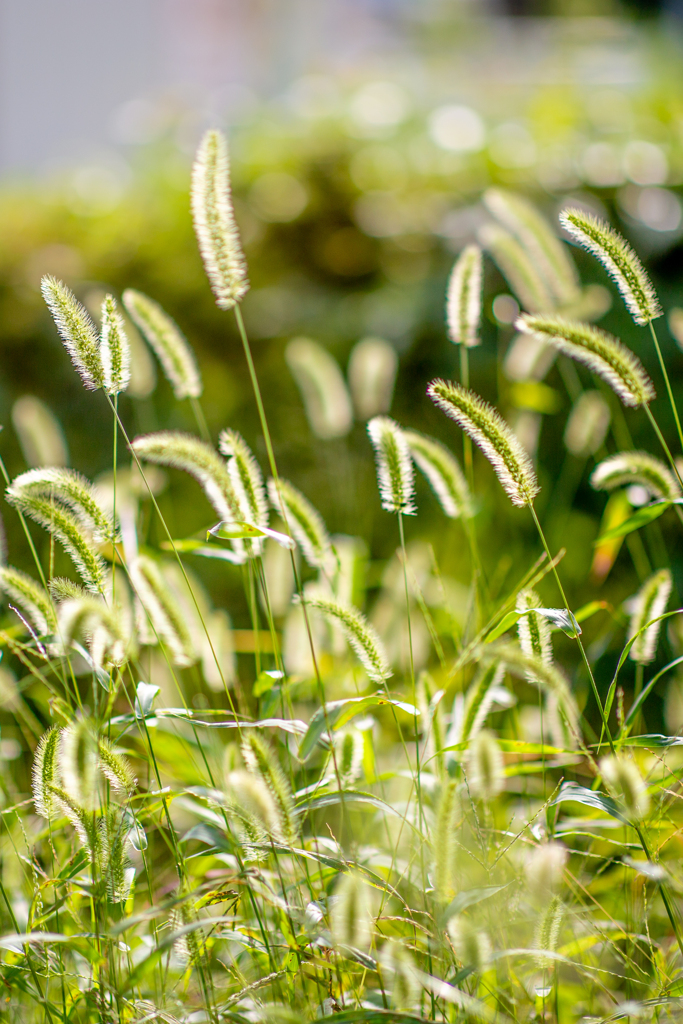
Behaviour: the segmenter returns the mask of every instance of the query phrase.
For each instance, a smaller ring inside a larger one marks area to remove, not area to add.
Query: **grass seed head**
[[[181,400],[188,397],[198,398],[202,393],[202,381],[193,352],[184,336],[175,322],[156,301],[142,293],[133,289],[127,289],[122,296],[123,303],[129,315],[149,344],[159,361],[165,375],[171,384],[176,399]]]
[[[562,843],[552,841],[536,847],[528,856],[525,863],[525,873],[528,889],[535,897],[544,900],[557,893],[563,884],[565,867],[568,859],[568,850]]]
[[[640,451],[626,451],[617,453],[598,464],[591,474],[590,483],[594,489],[610,491],[620,486],[636,484],[643,486],[655,498],[674,500],[682,495],[677,479],[665,464],[660,460],[646,452]]]
[[[129,342],[126,334],[124,322],[113,296],[107,294],[102,304],[101,321],[100,352],[102,364],[104,387],[108,394],[113,395],[126,391],[130,380],[131,371],[130,367],[131,359]]]
[[[378,481],[382,507],[387,511],[407,515],[415,514],[413,465],[407,440],[398,424],[387,416],[378,416],[368,422],[367,431],[375,451]]]
[[[493,467],[504,489],[515,506],[522,507],[530,504],[540,489],[531,461],[517,437],[498,412],[476,394],[458,384],[438,379],[430,383],[427,392],[432,401],[464,430],[480,448]]]
[[[514,192],[498,188],[490,188],[484,194],[484,203],[493,216],[519,240],[537,268],[557,304],[563,306],[578,302],[580,298],[578,275],[568,248],[557,236],[548,222],[529,201]]]
[[[438,500],[446,516],[450,518],[470,518],[473,512],[473,501],[464,475],[457,460],[447,447],[435,439],[411,430],[404,430],[403,434],[409,448],[412,459],[428,481]]]
[[[52,315],[65,347],[86,388],[90,390],[97,390],[104,387],[104,375],[98,334],[94,323],[87,310],[76,298],[72,291],[60,281],[50,275],[43,277],[41,287],[43,297]]]
[[[346,639],[358,657],[371,680],[378,683],[384,683],[392,674],[384,646],[378,635],[362,613],[356,609],[321,596],[313,595],[305,597],[308,606],[319,611],[330,621],[339,625]]]
[[[358,342],[352,350],[349,360],[347,372],[353,402],[357,416],[362,421],[366,421],[376,415],[388,413],[391,406],[398,367],[398,357],[394,346],[383,338],[369,337]]]
[[[201,140],[192,171],[191,204],[195,231],[204,266],[219,308],[227,310],[239,303],[249,288],[246,265],[235,220],[231,193],[228,145],[224,134],[217,130],[208,130]]]
[[[599,762],[600,771],[610,792],[624,809],[629,818],[634,821],[639,821],[646,817],[650,808],[650,798],[643,779],[635,762],[620,756],[609,755]]]
[[[572,322],[561,317],[546,317],[523,314],[517,321],[515,327],[521,332],[531,334],[586,366],[593,372],[603,378],[617,394],[624,405],[635,407],[650,403],[656,396],[654,386],[638,358],[615,337],[591,325]]]
[[[329,567],[332,556],[331,541],[325,524],[320,514],[300,491],[287,481],[281,478],[276,481],[271,477],[267,483],[268,494],[272,508],[284,518],[294,538],[299,545],[306,561],[312,568],[325,569]]]
[[[335,897],[330,916],[330,923],[333,939],[336,944],[348,946],[366,952],[371,946],[374,929],[373,901],[371,897],[371,891],[365,881],[358,873],[352,871],[344,874],[335,891]]]
[[[490,939],[486,931],[460,915],[450,919],[447,926],[448,933],[457,957],[464,967],[472,967],[476,973],[480,973],[485,969],[492,955],[492,948]]]
[[[58,467],[67,465],[69,460],[67,444],[60,423],[50,409],[38,398],[32,395],[22,395],[13,405],[11,415],[14,428],[17,434],[24,457],[28,465],[33,468],[45,466]]]
[[[35,752],[32,769],[32,789],[35,808],[37,813],[48,819],[54,815],[54,799],[52,787],[58,785],[61,779],[61,772],[59,758],[59,750],[61,739],[61,732],[57,726],[52,726],[40,739]]]
[[[49,593],[39,584],[29,576],[21,571],[10,566],[0,566],[0,589],[10,601],[19,606],[39,636],[54,632],[56,624],[56,615]]]
[[[560,224],[578,243],[598,258],[615,282],[634,321],[638,324],[645,325],[663,314],[653,285],[637,255],[627,241],[605,221],[578,208],[568,207],[560,215]]]
[[[569,452],[578,458],[585,458],[596,453],[604,443],[611,420],[611,412],[609,406],[600,392],[592,389],[581,393],[573,406],[567,422],[564,434],[564,443]]]
[[[455,344],[461,344],[467,347],[472,347],[480,344],[479,333],[482,311],[483,262],[481,249],[476,245],[469,245],[464,249],[453,267],[447,287],[446,320],[449,338]]]
[[[528,253],[515,237],[494,223],[482,227],[477,235],[481,245],[488,251],[519,301],[522,308],[530,312],[545,312],[554,309],[553,298],[548,287]]]
[[[285,351],[286,362],[301,394],[307,418],[312,431],[319,439],[330,439],[345,436],[351,428],[353,421],[352,405],[346,384],[338,364],[332,355],[318,343],[308,338],[300,337],[289,342]]]
[[[629,639],[638,636],[629,652],[630,659],[641,664],[649,664],[655,660],[657,645],[663,621],[654,621],[664,614],[672,589],[672,577],[670,569],[663,569],[654,573],[643,583],[636,596],[634,609],[629,623]]]
[[[504,789],[504,763],[498,742],[494,734],[487,730],[481,730],[471,741],[466,754],[466,767],[468,787],[471,794],[475,799],[479,799],[486,803],[494,799]]]

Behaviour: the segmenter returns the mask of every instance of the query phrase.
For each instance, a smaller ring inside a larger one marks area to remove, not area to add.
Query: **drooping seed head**
[[[208,130],[203,137],[198,149],[192,172],[191,203],[194,225],[200,252],[218,307],[227,310],[242,300],[249,287],[246,265],[235,220],[231,193],[228,145],[224,134],[217,130]]]
[[[530,504],[540,489],[530,460],[525,450],[509,426],[493,408],[476,394],[458,384],[437,379],[431,382],[427,390],[429,397],[471,437],[491,463],[504,489],[515,506],[522,507]]]
[[[518,593],[515,606],[516,611],[521,614],[518,624],[518,633],[521,650],[527,657],[539,660],[548,665],[552,665],[553,657],[550,623],[546,618],[536,613],[531,609],[543,607],[539,597],[533,589],[523,589]],[[537,681],[535,677],[528,680],[532,683]]]
[[[316,436],[322,439],[329,439],[345,436],[351,428],[353,421],[352,405],[346,384],[338,364],[332,355],[319,344],[311,339],[300,337],[289,342],[285,351],[285,358],[290,371],[300,391],[309,425]]]
[[[238,503],[243,510],[243,520],[260,528],[268,527],[268,503],[261,470],[253,454],[240,434],[236,430],[226,429],[220,433],[218,448],[228,460],[228,471]]]
[[[455,916],[448,921],[447,929],[457,957],[463,966],[472,968],[475,972],[480,973],[484,970],[492,955],[492,948],[490,939],[487,932],[462,916]]]
[[[327,529],[320,514],[300,491],[287,481],[281,478],[276,481],[271,477],[267,483],[268,494],[272,508],[284,518],[294,538],[299,545],[305,559],[311,567],[321,569],[328,567],[332,556],[331,543]]]
[[[502,681],[504,674],[504,667],[494,661],[490,664],[483,664],[479,669],[467,692],[461,717],[453,733],[453,737],[458,743],[466,742],[477,735],[482,729],[494,702],[496,689]]]
[[[369,337],[357,342],[350,355],[347,372],[353,402],[358,418],[364,422],[376,415],[388,413],[391,405],[398,366],[398,356],[393,345],[381,338]]]
[[[186,619],[182,611],[155,561],[147,556],[139,556],[129,566],[130,581],[140,605],[139,620],[144,616],[150,621],[152,635],[148,642],[162,642],[167,648],[175,665],[186,666],[193,664],[198,659]],[[139,627],[145,639],[150,632],[146,622],[140,620]]]
[[[374,928],[373,901],[371,897],[371,890],[361,876],[355,872],[345,873],[335,891],[335,897],[330,916],[330,925],[335,944],[350,946],[356,949],[365,950],[370,949]]]
[[[555,953],[557,949],[565,907],[561,899],[557,896],[552,896],[547,905],[540,915],[535,929],[534,948],[539,951],[535,958],[538,966],[546,970],[555,962],[552,958],[543,955],[543,953]]]
[[[579,281],[577,271],[567,247],[556,235],[548,222],[530,202],[520,195],[504,189],[490,188],[483,195],[485,205],[501,224],[515,235],[530,256],[558,305],[564,306],[577,301],[579,297]]]
[[[471,741],[466,757],[466,766],[468,787],[472,796],[485,802],[490,802],[504,789],[504,767],[502,755],[495,735],[487,730],[481,730]]]
[[[306,602],[308,606],[319,611],[326,618],[340,627],[346,639],[363,665],[370,679],[378,683],[383,683],[392,675],[385,649],[378,635],[362,613],[356,609],[321,596],[306,596]]]
[[[69,462],[67,445],[61,426],[51,410],[37,397],[25,394],[14,403],[11,414],[13,426],[17,434],[24,457],[28,465],[33,468],[48,466],[57,467],[66,466]]]
[[[123,319],[117,307],[115,299],[107,294],[102,304],[101,323],[100,353],[102,365],[104,388],[111,396],[125,391],[130,381],[130,348]]]
[[[646,817],[650,808],[650,798],[643,779],[635,763],[623,757],[610,755],[599,762],[599,768],[609,790],[615,798],[622,806],[631,820],[638,821]]]
[[[367,431],[375,451],[378,482],[382,506],[386,511],[408,515],[415,514],[413,467],[408,444],[402,430],[394,420],[385,416],[378,416],[368,422]]]
[[[110,513],[104,506],[96,487],[85,477],[77,471],[61,467],[47,467],[33,469],[19,475],[12,482],[7,492],[7,500],[17,503],[34,498],[44,498],[50,502],[64,505],[76,518],[82,527],[92,534],[97,541],[107,541],[120,539]]]
[[[479,332],[482,309],[483,262],[481,249],[476,245],[469,245],[462,252],[455,264],[450,275],[447,289],[446,316],[448,335],[452,343],[472,347],[480,344]]]
[[[544,341],[566,355],[580,362],[605,380],[613,389],[625,405],[636,407],[651,402],[656,396],[654,386],[637,357],[616,338],[591,325],[571,322],[560,317],[543,317],[524,314],[517,321],[515,325],[520,332],[531,334]]]
[[[564,443],[570,453],[578,458],[585,458],[596,453],[603,444],[611,421],[611,412],[609,406],[600,392],[593,390],[581,393],[573,406],[567,422],[564,434]]]
[[[101,738],[98,742],[98,750],[99,768],[114,790],[129,796],[135,791],[137,781],[127,757],[116,750],[110,742]]]
[[[297,816],[290,784],[279,764],[272,748],[258,735],[252,730],[246,730],[242,742],[242,755],[248,771],[261,780],[269,791],[276,805],[280,824],[280,840],[290,845],[295,845],[298,832]]]
[[[557,700],[558,711],[564,719],[570,735],[578,735],[579,712],[575,699],[566,676],[554,663],[545,661],[534,654],[529,656],[518,645],[503,642],[483,645],[480,651],[481,660],[486,664],[499,664],[512,675],[532,682]]]
[[[634,321],[638,324],[645,325],[663,314],[653,285],[638,257],[626,240],[605,221],[578,208],[569,207],[560,213],[560,222],[564,229],[586,249],[598,258],[615,282]]]
[[[654,573],[643,583],[636,596],[635,603],[629,626],[629,639],[640,633],[629,651],[630,659],[641,664],[650,664],[655,658],[658,641],[663,621],[654,621],[664,614],[672,590],[672,578],[670,569],[663,569]]]
[[[561,843],[555,841],[551,841],[536,847],[527,858],[525,864],[525,875],[529,890],[536,898],[544,900],[558,892],[562,885],[564,878],[564,870],[569,856],[567,848]]]
[[[68,287],[51,275],[43,277],[41,287],[43,297],[49,308],[65,347],[86,388],[96,390],[104,386],[104,376],[97,330],[88,312]]]
[[[479,242],[489,252],[523,308],[530,312],[544,312],[554,309],[554,302],[548,287],[527,252],[513,236],[496,224],[486,224],[478,233]]]
[[[97,790],[97,745],[89,723],[82,717],[61,730],[61,739],[59,749],[59,764],[65,792],[81,807],[88,811],[94,809]]]
[[[0,566],[0,590],[8,597],[10,601],[19,606],[39,636],[45,635],[54,631],[56,623],[56,617],[53,605],[48,591],[25,573],[10,566]]]
[[[232,770],[226,776],[225,787],[229,813],[242,844],[246,860],[263,860],[266,853],[258,848],[272,840],[279,843],[283,841],[284,833],[284,824],[278,807],[273,795],[260,777],[244,770]]]
[[[675,500],[681,496],[680,486],[673,474],[663,462],[646,452],[640,451],[618,452],[598,464],[591,474],[590,482],[593,489],[610,491],[619,486],[637,484],[646,488],[653,497],[669,500]]]
[[[189,344],[177,325],[158,303],[144,294],[133,289],[126,289],[122,296],[123,303],[129,315],[147,341],[157,357],[167,378],[172,386],[176,399],[181,400],[187,397],[199,397],[202,393],[202,382],[195,358]]]
[[[473,501],[464,475],[455,457],[446,446],[435,439],[411,430],[404,430],[403,435],[407,443],[413,460],[429,482],[446,516],[450,518],[469,518],[473,512]]]
[[[49,819],[54,812],[54,799],[51,787],[58,785],[61,779],[61,774],[59,762],[59,749],[61,738],[61,733],[58,727],[52,726],[41,738],[36,749],[32,769],[32,788],[35,808],[37,813],[44,817]]]

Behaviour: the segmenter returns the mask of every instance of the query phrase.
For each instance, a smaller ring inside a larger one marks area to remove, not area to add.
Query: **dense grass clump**
[[[389,417],[398,359],[387,341],[366,338],[353,352],[348,385],[334,358],[311,339],[290,340],[287,358],[319,447],[326,446],[348,508],[361,485],[343,442],[356,418],[367,423],[362,470],[376,477],[382,539],[363,535],[365,497],[340,533],[332,533],[298,476],[292,484],[278,470],[288,436],[270,435],[269,414],[279,395],[263,394],[239,304],[249,285],[231,200],[226,140],[215,131],[204,138],[193,176],[192,202],[199,245],[218,307],[235,321],[261,433],[247,444],[242,423],[224,423],[214,438],[202,410],[202,378],[189,342],[155,299],[128,288],[122,303],[150,345],[180,404],[188,399],[197,434],[129,414],[118,400],[140,375],[139,352],[113,295],[106,295],[99,326],[69,288],[47,277],[43,292],[73,366],[113,422],[111,470],[93,482],[66,466],[66,445],[51,415],[26,404],[14,420],[30,439],[24,451],[64,453],[57,466],[41,460],[7,484],[6,497],[26,537],[35,568],[0,567],[0,588],[7,600],[0,692],[20,731],[22,747],[4,791],[0,971],[7,996],[6,1019],[14,1021],[276,1021],[531,1021],[657,1017],[676,1011],[682,989],[680,737],[661,732],[660,687],[671,683],[667,716],[677,730],[675,669],[683,659],[675,550],[680,524],[681,450],[644,367],[625,342],[579,320],[583,291],[569,247],[526,199],[496,189],[484,203],[501,224],[480,231],[522,309],[493,404],[470,387],[470,362],[486,357],[482,251],[470,243],[448,280],[446,334],[461,351],[459,380],[425,378],[419,387],[439,438],[421,432],[423,412]],[[674,394],[652,322],[659,301],[635,254],[610,226],[588,218],[575,236],[602,259],[600,245],[647,280],[648,318],[673,423],[679,423]],[[579,545],[563,529],[580,476],[603,508],[601,525]],[[605,600],[600,583],[627,561],[639,587],[619,604]],[[563,441],[540,431],[541,414],[562,408],[561,384],[571,400]],[[240,608],[214,605],[211,583],[229,576],[245,593]],[[193,490],[181,509],[163,491],[184,474]],[[635,417],[643,418],[653,452],[629,443]],[[440,525],[427,542],[420,526],[424,512]],[[524,416],[501,415],[512,391]],[[232,628],[244,608],[249,628]],[[367,562],[379,546],[390,557]]]

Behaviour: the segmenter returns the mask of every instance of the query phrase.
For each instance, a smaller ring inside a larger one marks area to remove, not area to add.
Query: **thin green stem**
[[[662,372],[665,382],[670,404],[674,415],[679,439],[681,446],[683,452],[683,432],[669,377],[652,320],[650,321],[649,326],[652,337]]]
[[[578,633],[575,638],[588,674],[591,686],[600,714],[604,731],[607,736],[611,751],[615,753],[613,740],[589,661]],[[529,506],[532,516],[548,558],[566,610],[571,615],[566,596],[540,523],[532,503],[530,501]]]

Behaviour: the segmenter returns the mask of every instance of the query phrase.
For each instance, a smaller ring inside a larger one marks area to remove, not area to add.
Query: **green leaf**
[[[295,548],[295,541],[289,536],[266,527],[258,527],[253,524],[241,521],[233,522],[221,521],[207,531],[207,541],[214,537],[231,540],[238,539],[250,539],[262,537],[268,537],[276,541],[282,546],[291,550]]]
[[[160,687],[140,681],[136,689],[135,708],[135,717],[139,719],[147,718],[151,713],[154,700],[156,696],[160,691]]]
[[[299,749],[298,756],[301,761],[305,761],[311,754],[316,745],[326,731],[339,729],[354,717],[371,707],[383,705],[391,705],[413,716],[421,714],[414,706],[390,697],[377,693],[368,696],[346,699],[330,702],[318,709],[312,717]]]
[[[566,802],[576,802],[603,812],[620,821],[628,824],[628,819],[625,817],[611,798],[597,791],[590,790],[573,782],[565,782],[556,798],[552,801],[552,805],[557,805]]]
[[[296,802],[297,811],[313,811],[325,807],[340,805],[358,804],[373,808],[400,818],[405,823],[410,824],[414,831],[419,834],[419,830],[406,819],[395,807],[372,794],[350,790],[338,790],[310,799],[304,798]]]
[[[644,734],[636,737],[629,737],[620,745],[651,748],[664,748],[674,746],[683,745],[683,737],[679,736],[666,736],[658,734]]]
[[[652,522],[661,516],[673,503],[669,501],[663,501],[641,507],[630,517],[606,532],[593,543],[597,546],[605,542],[620,538]]]
[[[573,639],[582,633],[581,627],[573,613],[564,608],[532,608],[522,614],[534,613],[540,615],[551,623],[556,629],[560,629],[569,637]]]
[[[510,883],[504,885],[479,887],[464,891],[460,893],[455,897],[444,911],[442,916],[441,923],[443,927],[450,918],[460,913],[467,908],[483,901],[506,888]]]
[[[500,622],[484,639],[484,643],[490,643],[497,639],[510,629],[516,625],[521,615],[515,611],[511,611],[506,614]]]

